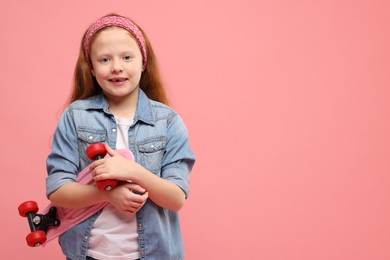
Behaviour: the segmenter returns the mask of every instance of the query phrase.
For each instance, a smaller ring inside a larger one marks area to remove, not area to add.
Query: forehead
[[[129,45],[129,47],[138,47],[138,44],[134,37],[130,32],[125,29],[118,27],[114,26],[110,26],[102,29],[94,35],[94,37],[91,42],[91,50],[96,46],[109,46],[115,44],[120,44]]]

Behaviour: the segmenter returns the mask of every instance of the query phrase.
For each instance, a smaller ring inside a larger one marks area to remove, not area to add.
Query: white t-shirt
[[[88,256],[101,260],[119,260],[136,259],[140,258],[139,250],[136,215],[135,214],[127,213],[118,210],[109,203],[103,210],[93,225],[90,236],[88,252]],[[117,144],[116,149],[128,149],[128,132],[129,128],[133,122],[133,119],[130,119],[115,117],[117,124]]]

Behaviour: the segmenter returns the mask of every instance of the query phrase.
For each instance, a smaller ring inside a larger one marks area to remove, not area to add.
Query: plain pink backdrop
[[[363,259],[390,260],[390,61],[390,2],[385,0],[295,1],[284,0],[268,1],[203,1],[95,1],[2,1],[0,5],[2,12],[0,27],[1,39],[1,126],[0,131],[2,184],[1,195],[2,202],[0,248],[7,259],[64,259],[56,241],[43,248],[29,248],[24,240],[29,230],[26,219],[18,217],[17,206],[24,200],[35,199],[43,208],[47,203],[45,196],[45,161],[50,149],[50,140],[69,90],[74,66],[82,33],[93,20],[109,12],[115,12],[132,17],[145,29],[158,56],[174,107],[183,117],[189,129],[192,145],[198,160],[192,174],[192,192],[181,214],[183,231],[188,260],[209,259],[326,260]]]

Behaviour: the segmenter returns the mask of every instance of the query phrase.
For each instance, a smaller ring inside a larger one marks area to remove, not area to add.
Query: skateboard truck
[[[91,145],[86,149],[86,153],[89,159],[94,160],[98,160],[104,158],[104,157],[107,153],[107,152],[103,143],[95,143]],[[118,181],[114,179],[106,179],[108,180],[97,181],[96,184],[99,190],[104,190],[109,191],[113,189],[118,185]]]
[[[51,207],[48,213],[44,214],[37,214],[39,208],[35,201],[26,201],[21,204],[18,208],[20,216],[27,217],[30,228],[31,233],[26,236],[26,240],[28,245],[32,247],[37,247],[41,245],[46,242],[46,234],[49,227],[54,226],[60,226],[60,221],[57,217],[57,211],[56,207]]]

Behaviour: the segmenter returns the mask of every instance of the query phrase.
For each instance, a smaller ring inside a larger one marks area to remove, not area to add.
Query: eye
[[[131,56],[129,55],[125,55],[123,58],[124,61],[128,61],[131,60]]]
[[[104,58],[100,58],[99,61],[101,63],[106,63],[110,61],[110,59],[106,57],[102,57]]]

